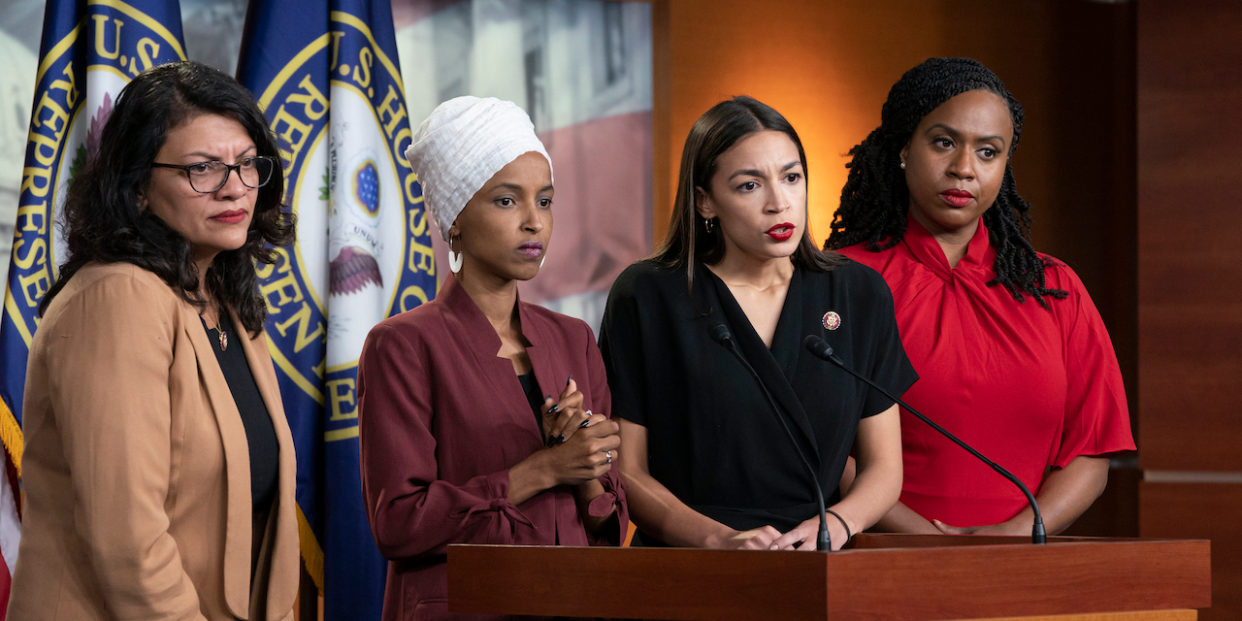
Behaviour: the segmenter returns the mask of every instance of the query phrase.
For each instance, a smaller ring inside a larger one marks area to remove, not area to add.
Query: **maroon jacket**
[[[606,493],[590,504],[591,515],[605,515],[616,502],[620,528],[598,539],[586,534],[569,485],[546,490],[518,506],[508,502],[508,469],[544,446],[543,436],[509,359],[496,357],[502,343],[489,322],[464,289],[450,276],[437,299],[380,323],[369,334],[360,359],[358,384],[362,491],[371,528],[380,552],[389,560],[383,620],[448,618],[445,550],[449,543],[548,545],[619,545],[629,525],[623,487],[616,467],[601,479]],[[571,373],[585,398],[583,408],[608,416],[612,410],[603,362],[591,331],[584,322],[518,301],[523,336],[531,343],[527,350],[542,394],[560,395]]]

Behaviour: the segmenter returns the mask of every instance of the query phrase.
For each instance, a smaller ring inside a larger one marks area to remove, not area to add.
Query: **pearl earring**
[[[906,164],[905,162],[901,162],[900,164],[900,168],[904,170],[905,168],[906,170]]]

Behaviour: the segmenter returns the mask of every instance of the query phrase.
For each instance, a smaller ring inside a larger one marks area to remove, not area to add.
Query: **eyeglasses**
[[[253,188],[262,187],[269,181],[276,164],[275,158],[267,156],[253,156],[245,159],[233,166],[219,161],[208,161],[183,166],[158,163],[152,163],[153,167],[177,169],[185,172],[193,189],[200,193],[212,193],[223,187],[227,182],[230,172],[236,170],[239,178],[246,187]]]

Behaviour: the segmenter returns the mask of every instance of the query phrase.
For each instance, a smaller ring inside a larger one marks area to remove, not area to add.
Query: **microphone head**
[[[711,337],[717,342],[721,344],[727,344],[731,339],[731,333],[725,324],[719,323],[711,328]]]
[[[833,351],[830,345],[822,338],[817,335],[811,334],[804,339],[804,345],[812,354],[821,359],[830,361],[833,356]]]

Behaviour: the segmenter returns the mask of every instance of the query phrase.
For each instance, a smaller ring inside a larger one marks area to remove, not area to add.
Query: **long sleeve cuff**
[[[609,545],[618,546],[622,544],[628,531],[628,507],[624,485],[614,469],[598,479],[605,490],[588,504],[587,512],[590,517],[603,518],[615,509],[616,515],[615,528],[608,526],[614,522],[609,521],[603,530],[592,538],[592,545]]]
[[[461,508],[462,524],[469,523],[476,514],[487,512],[495,512],[505,517],[510,523],[512,531],[511,536],[516,533],[516,529],[519,524],[534,529],[534,523],[515,505],[508,499],[509,483],[509,470],[503,470],[485,476],[484,481],[491,500],[485,504],[479,504]]]

